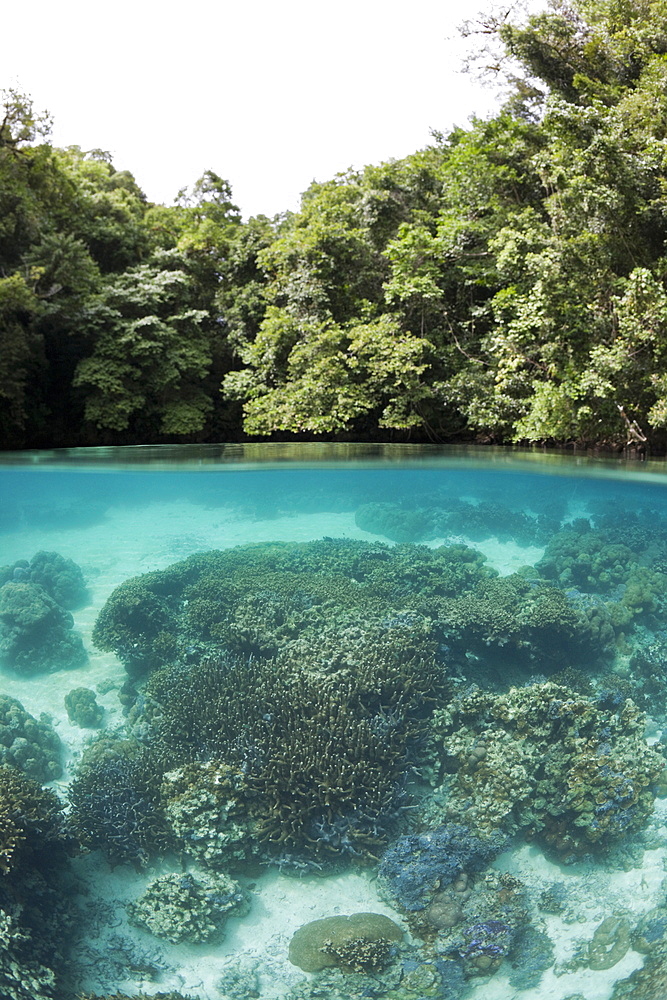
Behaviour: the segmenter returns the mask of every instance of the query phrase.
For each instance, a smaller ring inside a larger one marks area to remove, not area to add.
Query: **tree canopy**
[[[553,0],[545,10],[520,20],[505,11],[482,27],[495,40],[510,83],[506,101],[496,114],[432,137],[431,145],[405,158],[346,172],[309,187],[297,212],[242,220],[228,182],[210,169],[169,206],[150,204],[128,171],[118,171],[103,150],[55,149],[49,142],[49,120],[17,91],[6,91],[0,119],[0,427],[2,447],[201,440],[255,436],[337,437],[603,444],[619,448],[631,440],[663,451],[667,443],[667,201],[667,0]]]

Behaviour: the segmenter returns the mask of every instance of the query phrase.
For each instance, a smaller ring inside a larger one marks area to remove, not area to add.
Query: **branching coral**
[[[129,862],[139,866],[168,845],[169,837],[160,805],[160,769],[150,752],[134,740],[113,740],[102,737],[84,753],[69,791],[72,808],[69,817],[69,824],[74,834],[88,847],[102,849],[112,863]]]
[[[364,687],[355,686],[354,678],[322,680],[294,670],[279,670],[273,661],[205,661],[189,669],[177,667],[155,673],[147,686],[149,713],[153,718],[157,744],[182,758],[202,756],[223,759],[242,773],[245,785],[242,793],[259,836],[278,850],[296,846],[324,854],[373,852],[384,841],[403,794],[403,777],[411,736],[421,728],[411,716],[419,699],[401,701],[396,687],[399,677],[382,685],[382,664],[376,664],[378,680],[374,696],[362,712]],[[393,691],[396,704],[381,701]]]

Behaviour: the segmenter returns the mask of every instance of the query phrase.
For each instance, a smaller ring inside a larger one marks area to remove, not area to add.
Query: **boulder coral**
[[[289,961],[306,972],[316,972],[329,967],[337,967],[347,971],[358,972],[375,971],[387,965],[392,956],[392,946],[402,940],[403,932],[395,922],[385,915],[369,912],[361,912],[350,915],[336,915],[315,920],[303,925],[294,933],[289,946]]]
[[[78,667],[84,664],[87,658],[80,636],[73,630],[73,619],[71,613],[59,604],[38,584],[10,581],[0,587],[0,662],[19,673],[30,674]]]
[[[60,777],[62,773],[61,759],[62,755],[62,745],[59,738],[48,722],[42,718],[38,721],[26,711],[19,701],[8,696],[0,694],[0,763],[13,765],[29,776],[41,782],[51,781]]]
[[[229,915],[242,916],[249,910],[247,897],[237,882],[225,874],[212,875],[184,873],[169,873],[152,880],[139,898],[126,907],[131,922],[172,943],[199,943],[222,940],[224,936],[224,925]]]

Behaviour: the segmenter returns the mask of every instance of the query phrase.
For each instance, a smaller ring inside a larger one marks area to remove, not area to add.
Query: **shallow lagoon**
[[[197,749],[177,747],[165,773],[220,760],[253,780],[253,796],[239,790],[236,828],[247,824],[233,851],[223,822],[208,853],[189,844],[202,816],[192,812],[192,831],[165,806],[164,780],[152,803],[172,817],[163,845],[142,842],[134,854],[95,825],[76,796],[72,821],[92,849],[62,861],[59,875],[74,910],[64,916],[76,980],[54,987],[42,962],[26,995],[16,984],[16,955],[0,983],[8,996],[61,996],[74,989],[98,995],[181,992],[205,1000],[253,996],[298,998],[352,996],[487,998],[649,997],[660,973],[667,836],[660,757],[665,717],[667,638],[667,478],[645,465],[637,473],[614,464],[514,458],[491,451],[487,461],[432,449],[321,447],[254,449],[145,449],[65,455],[8,456],[2,470],[1,563],[11,568],[10,583],[24,584],[36,553],[55,552],[81,567],[87,592],[70,612],[88,658],[78,666],[14,656],[5,615],[1,691],[58,734],[62,773],[48,784],[67,803],[98,738],[112,737],[117,757],[167,737],[158,720],[173,711],[149,680],[160,669],[172,687],[214,653],[224,661],[215,680],[236,664],[246,697],[261,676],[237,665],[262,662],[283,678],[304,677],[311,710],[321,690],[350,692],[360,676],[385,679],[381,698],[365,688],[343,707],[359,716],[355,740],[363,730],[391,777],[383,800],[359,782],[363,803],[340,797],[328,811],[320,804],[325,765],[307,775],[314,804],[307,818],[292,825],[284,844],[265,818],[274,809],[266,759],[284,753],[277,709],[261,711],[271,736],[256,735],[250,707],[239,728],[262,750],[253,756],[197,730]],[[403,951],[365,971],[306,974],[287,960],[290,938],[308,920],[363,911],[388,915],[404,930]],[[173,941],[128,918],[149,884],[166,875],[204,879],[222,874],[237,882],[246,904],[229,912],[209,939]],[[203,615],[202,568],[190,574],[187,595],[173,577],[159,577],[169,592],[169,623],[155,634],[117,610],[113,625],[134,627],[136,651],[93,628],[112,594],[133,577],[157,574],[213,549],[224,553]],[[65,695],[86,687],[104,713],[95,729],[80,725],[66,712]],[[295,734],[310,707],[296,698],[280,724]],[[0,903],[7,913],[16,907],[18,875],[8,873]],[[49,932],[34,914],[23,918],[34,938]],[[265,547],[228,555],[236,546],[282,543],[279,551]],[[477,847],[495,833],[503,834],[493,851]],[[275,788],[284,796],[294,791],[279,774]],[[645,977],[614,987],[646,964]],[[301,785],[293,809],[309,809]],[[409,698],[396,690],[396,677],[411,685]],[[401,864],[418,878],[408,886]]]

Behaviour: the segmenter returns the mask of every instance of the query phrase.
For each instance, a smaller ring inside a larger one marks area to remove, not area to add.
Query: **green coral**
[[[314,972],[330,967],[336,967],[355,972],[375,971],[387,965],[391,957],[391,945],[403,940],[403,932],[396,923],[384,915],[370,912],[360,912],[348,916],[338,915],[315,920],[301,926],[292,937],[289,947],[289,961],[306,972]]]
[[[47,594],[43,588],[35,584],[9,581],[0,588],[0,659],[5,665],[20,673],[29,674],[66,668],[75,668],[84,664],[87,658],[80,636],[72,631],[73,623],[72,615]]]
[[[564,857],[572,857],[597,847],[605,847],[642,828],[653,810],[655,787],[664,767],[664,757],[646,745],[644,738],[645,718],[630,699],[613,710],[591,697],[573,694],[567,689],[550,682],[510,689],[507,694],[499,695],[473,690],[455,699],[448,707],[433,713],[433,736],[443,787],[424,811],[431,821],[457,818],[483,830],[523,831],[530,836],[538,836]]]
[[[229,916],[244,916],[248,911],[247,897],[237,882],[224,874],[195,876],[188,873],[171,873],[159,877],[149,883],[146,890],[139,899],[129,904],[127,910],[131,922],[148,930],[156,936],[174,943],[199,943],[222,940],[224,936],[224,924]]]
[[[8,696],[0,694],[0,763],[11,764],[25,772],[29,776],[43,783],[60,777],[62,773],[61,759],[62,753],[62,745],[60,739],[48,723],[42,720],[38,721],[26,711],[19,701]]]
[[[98,728],[102,722],[104,710],[97,702],[95,693],[91,689],[83,687],[78,687],[69,691],[64,700],[69,720],[82,728]]]

